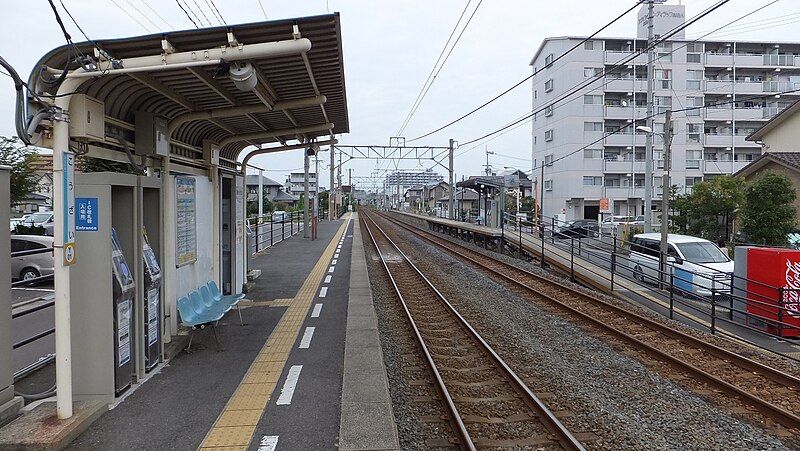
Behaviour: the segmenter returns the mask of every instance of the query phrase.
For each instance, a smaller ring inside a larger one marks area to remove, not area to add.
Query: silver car
[[[11,251],[12,255],[11,260],[11,268],[12,280],[29,280],[34,278],[54,274],[53,236],[25,235],[13,235],[10,239]],[[39,250],[42,249],[49,249],[49,252],[45,251],[38,253],[18,256],[14,256],[16,252]]]

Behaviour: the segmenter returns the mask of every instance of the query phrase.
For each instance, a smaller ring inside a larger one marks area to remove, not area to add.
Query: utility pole
[[[354,194],[354,191],[352,183],[352,168],[348,168],[348,182],[350,191],[350,195],[348,197],[348,205],[352,205],[353,198]]]
[[[661,234],[660,248],[661,262],[660,274],[663,276],[666,272],[667,267],[668,243],[668,231],[669,215],[668,217],[670,182],[671,156],[672,125],[671,110],[667,110],[665,117],[664,150],[664,173],[662,179],[662,205],[661,224],[660,228]],[[659,280],[663,280],[661,276]]]
[[[449,164],[449,198],[448,219],[455,219],[454,211],[455,212],[454,198],[455,194],[454,193],[455,189],[454,182],[454,140],[450,138],[449,143],[449,152],[448,156]]]
[[[303,226],[304,224],[303,233],[303,237],[308,239],[309,235],[309,173],[310,167],[309,154],[313,152],[313,150],[311,147],[304,149],[304,195]]]
[[[256,222],[257,224],[262,221],[263,214],[263,169],[259,168],[258,177],[259,177],[258,184],[258,218]],[[256,224],[256,230],[258,230],[258,226]]]
[[[334,179],[335,157],[335,148],[333,144],[330,147],[330,186],[328,200],[328,217],[331,222],[334,218],[334,214],[335,206],[334,208],[335,196]]]
[[[488,151],[488,145],[485,149],[486,158],[485,171],[485,172],[487,176],[491,176],[492,175],[491,170],[491,166],[489,162],[489,155],[494,155],[494,152],[490,151]]]
[[[337,167],[337,197],[336,201],[335,206],[337,210],[337,214],[338,216],[339,200],[340,202],[339,196],[341,196],[342,186],[341,172],[342,162],[342,152],[340,148],[339,157],[339,163]]]
[[[649,0],[648,5],[648,54],[647,77],[647,119],[646,126],[653,131],[654,95],[654,52],[652,46],[654,39],[654,4],[655,0]],[[652,207],[653,185],[653,133],[646,134],[645,170],[644,229],[646,233],[652,232]]]

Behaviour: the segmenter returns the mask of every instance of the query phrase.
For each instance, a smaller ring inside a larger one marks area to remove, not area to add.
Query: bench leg
[[[247,325],[243,322],[241,311],[241,308],[239,304],[237,302],[237,310],[240,321],[240,325],[243,326]]]
[[[217,352],[222,352],[223,350],[221,346],[221,345],[217,331],[217,323],[213,323],[215,324],[212,324],[212,329],[215,339],[217,346]]]
[[[190,333],[190,337],[186,350],[187,353],[191,353],[191,346],[196,329],[195,327],[192,327]]]

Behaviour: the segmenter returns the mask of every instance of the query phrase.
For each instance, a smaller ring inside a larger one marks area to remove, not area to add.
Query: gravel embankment
[[[575,433],[590,432],[597,435],[597,440],[586,442],[589,448],[600,449],[788,449],[778,439],[751,425],[734,417],[648,368],[638,361],[619,352],[607,344],[589,335],[571,323],[538,307],[485,276],[417,238],[409,237],[408,244],[400,244],[450,300],[496,350],[537,393],[547,393],[545,401],[552,410],[573,412],[562,421]]]

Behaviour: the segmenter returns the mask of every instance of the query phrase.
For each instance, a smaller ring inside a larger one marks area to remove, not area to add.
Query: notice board
[[[177,266],[181,266],[197,261],[196,225],[196,193],[195,178],[188,176],[176,176],[175,180],[176,186],[176,255]]]

